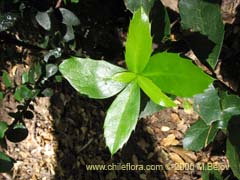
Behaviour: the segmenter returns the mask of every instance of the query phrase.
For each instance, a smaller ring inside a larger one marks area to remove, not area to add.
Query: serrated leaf
[[[143,7],[144,11],[148,14],[149,14],[152,7],[155,1],[156,0],[124,0],[124,2],[127,8],[128,9],[133,13],[139,9],[139,8]]]
[[[57,73],[58,71],[58,67],[54,64],[47,64],[46,67],[46,76],[47,78],[51,77]]]
[[[136,82],[134,81],[133,81],[121,92],[113,102],[107,112],[107,113],[104,124],[104,136],[106,140],[106,143],[111,153],[112,154],[116,153],[127,141],[129,138],[133,130],[135,129],[138,118],[140,107],[140,89]]]
[[[148,17],[141,7],[139,10],[135,12],[129,26],[128,34],[126,43],[126,47],[125,58],[128,69],[133,72],[138,73],[142,72],[143,70],[146,66],[148,62],[152,52],[152,39],[151,34],[150,25]]]
[[[78,18],[74,13],[67,9],[63,8],[59,8],[59,9],[61,13],[63,18],[62,23],[65,24],[69,26],[76,26],[80,24],[80,22]]]
[[[204,121],[200,119],[190,127],[187,131],[183,140],[183,147],[191,150],[196,151],[200,150],[205,147],[211,142],[213,141],[218,130],[216,122],[209,126],[204,122]]]
[[[0,152],[0,173],[7,172],[8,172],[12,169],[14,161],[12,161],[14,160],[5,154],[6,153]]]
[[[13,26],[17,19],[17,14],[12,13],[8,12],[9,13],[1,14],[0,12],[0,32],[5,31],[11,27]]]
[[[208,89],[205,90],[203,94],[199,94],[194,96],[194,107],[193,105],[194,111],[196,111],[198,113],[205,122],[205,123],[209,125],[213,122],[219,120],[221,120],[221,114],[220,99],[218,95],[218,91],[212,86],[214,85],[210,85]]]
[[[0,140],[4,138],[6,130],[8,129],[8,126],[6,122],[2,121],[0,121]]]
[[[127,70],[111,64],[107,62],[98,60],[94,60],[87,58],[81,58],[73,57],[66,60],[59,66],[59,70],[62,74],[77,91],[90,97],[93,98],[101,99],[110,97],[116,94],[122,90],[126,85],[126,84],[118,82],[112,80],[112,76],[117,73],[122,72]]]
[[[136,73],[125,71],[127,72],[123,72],[115,74],[112,78],[113,80],[121,82],[128,83],[132,81],[137,77],[136,74]]]
[[[207,61],[211,66],[214,69],[218,59],[222,45],[222,44],[224,37],[224,25],[222,20],[222,16],[221,16],[219,4],[206,1],[207,0],[181,0],[179,3],[179,7],[181,19],[182,27],[185,29],[190,29],[195,32],[199,32],[202,34],[207,36],[211,41],[215,43],[215,46],[213,50],[209,55]],[[210,23],[211,24],[211,28],[209,28]]]
[[[38,11],[35,17],[37,22],[38,22],[38,24],[46,30],[49,31],[51,28],[51,22],[48,12],[42,12]]]
[[[236,176],[239,180],[240,178],[240,156],[239,151],[240,153],[239,149],[238,149],[234,146],[233,146],[229,140],[230,139],[227,139],[226,148],[226,155],[228,159],[229,163],[230,166],[233,172],[234,176]]]
[[[2,78],[4,85],[8,88],[10,88],[12,86],[10,76],[9,78],[8,72],[4,70],[3,73]]]
[[[147,77],[153,81],[163,92],[168,93],[179,96],[186,97],[190,97],[198,93],[200,93],[209,86],[209,85],[213,80],[211,77],[204,73],[201,69],[194,65],[191,61],[181,57],[177,54],[173,53],[161,52],[163,53],[158,53],[152,56],[147,66],[143,72],[142,75]]]
[[[152,82],[153,81],[147,78],[142,76],[138,76],[137,79],[137,81],[139,85],[146,95],[155,103],[161,106],[168,107],[172,107],[176,105],[168,96],[163,93],[159,87]]]
[[[162,106],[157,105],[157,104],[150,100],[149,100],[146,105],[144,109],[140,114],[139,118],[146,118],[148,116],[152,115],[152,114],[164,109],[164,107]]]

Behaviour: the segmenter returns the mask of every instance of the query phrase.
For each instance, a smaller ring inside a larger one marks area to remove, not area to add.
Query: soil
[[[0,174],[0,179],[35,180],[48,180],[53,179],[74,180],[83,179],[88,180],[95,179],[110,180],[114,179],[119,180],[137,179],[148,180],[168,179],[173,180],[186,180],[201,179],[201,172],[197,169],[185,170],[169,167],[174,164],[219,163],[228,166],[228,162],[224,154],[223,138],[222,134],[218,134],[217,143],[212,144],[197,153],[182,149],[182,140],[187,129],[199,118],[192,108],[187,109],[183,107],[183,99],[178,98],[174,101],[179,105],[171,109],[165,109],[145,118],[139,119],[136,130],[132,134],[127,144],[112,157],[106,146],[103,135],[103,125],[105,114],[113,99],[103,100],[93,100],[79,94],[65,81],[61,84],[53,84],[54,95],[50,97],[38,97],[30,104],[35,108],[29,109],[34,115],[32,119],[26,119],[25,123],[29,133],[27,138],[18,144],[7,141],[7,148],[3,151],[16,160],[13,170],[9,173]],[[113,63],[123,65],[124,55],[124,43],[129,21],[131,15],[125,8],[123,1],[116,1],[106,0],[102,1],[92,0],[80,1],[79,6],[68,6],[80,18],[81,28],[76,30],[76,36],[78,40],[76,46],[80,53],[95,59],[106,59]],[[17,85],[22,71],[27,69],[31,63],[43,58],[45,51],[33,48],[43,39],[46,32],[37,27],[23,26],[23,22],[19,21],[14,31],[18,33],[19,37],[28,41],[32,46],[18,45],[5,40],[0,46],[1,52],[0,70],[7,70]],[[239,92],[239,62],[235,59],[239,52],[238,38],[240,34],[237,23],[226,27],[227,32],[221,56],[220,73],[223,82],[235,91]],[[9,112],[15,112],[18,104],[13,98],[13,94],[9,93],[1,103],[0,114],[1,119],[9,124],[14,120],[9,116]],[[124,170],[87,170],[85,165],[109,165],[119,167],[123,165],[154,165],[152,170],[134,170],[135,166],[131,166],[132,169]],[[70,50],[66,52],[73,54]]]

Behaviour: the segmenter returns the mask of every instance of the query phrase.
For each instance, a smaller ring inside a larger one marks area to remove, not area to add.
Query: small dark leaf
[[[54,56],[55,58],[59,58],[60,57],[62,52],[60,51],[62,51],[61,48],[56,48],[51,50],[46,54],[44,56],[44,61],[47,63],[48,62],[50,57]]]
[[[76,26],[80,24],[80,22],[78,18],[74,13],[67,9],[63,8],[59,8],[60,11],[63,17],[63,19],[62,23],[67,25],[70,26]]]
[[[21,123],[18,123],[12,127],[9,128],[6,132],[6,136],[9,141],[16,143],[24,140],[28,135],[28,131],[26,127]]]
[[[13,166],[14,160],[2,152],[0,152],[0,173],[7,172],[11,170]]]
[[[211,84],[208,89],[205,90],[203,94],[199,94],[194,96],[194,105],[193,107],[194,109],[208,125],[215,121],[219,120],[221,119],[221,115],[220,110],[221,112],[220,106],[220,102],[219,104],[220,99],[218,95],[218,92]]]
[[[189,149],[195,151],[197,151],[205,147],[211,142],[213,141],[218,130],[217,125],[217,123],[213,123],[213,124],[209,126],[202,120],[199,120],[191,126],[187,131],[185,136],[183,140],[183,144],[184,148]]]
[[[28,73],[29,75],[29,81],[31,84],[35,84],[35,83],[40,77],[42,73],[42,71],[41,66],[39,62],[35,63],[31,66],[31,67]]]
[[[35,17],[37,22],[38,22],[38,24],[46,30],[49,31],[51,27],[51,22],[48,12],[42,12],[38,11]]]
[[[10,78],[7,71],[4,70],[3,73],[2,78],[4,85],[8,88],[10,88],[12,86]]]
[[[164,109],[164,107],[162,106],[160,106],[150,100],[149,100],[146,105],[143,111],[141,112],[140,117],[140,118],[144,118],[148,116],[153,114],[154,113]]]
[[[141,7],[143,7],[144,11],[148,14],[149,14],[152,7],[155,1],[156,0],[124,0],[125,4],[127,8],[128,9],[133,13]]]
[[[0,140],[4,138],[6,130],[8,129],[8,126],[6,122],[0,121]]]
[[[56,74],[58,70],[58,67],[54,64],[47,64],[46,67],[46,77],[48,78]]]
[[[63,38],[65,38],[63,39],[67,42],[73,40],[75,37],[73,27],[69,25],[67,25],[67,29],[66,33]]]
[[[10,112],[7,114],[11,117],[15,119],[21,119],[21,114],[18,110],[17,112]]]
[[[26,111],[24,114],[24,118],[29,119],[33,119],[34,115],[32,111]]]
[[[17,19],[17,15],[13,13],[9,13],[3,14],[0,13],[0,32],[4,31],[8,29],[13,26],[15,22]]]
[[[15,91],[14,96],[17,101],[21,102],[25,99],[27,100],[33,97],[34,95],[32,91],[25,85],[22,85],[18,87],[17,88]]]
[[[53,95],[54,93],[52,89],[51,88],[47,88],[43,90],[42,93],[45,97],[49,97]]]
[[[60,82],[61,83],[63,79],[61,75],[56,75],[55,78],[56,82]]]

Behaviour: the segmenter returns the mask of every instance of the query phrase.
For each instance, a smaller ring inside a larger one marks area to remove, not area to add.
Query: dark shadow
[[[228,123],[228,128],[227,126],[228,134],[228,138],[232,145],[235,146],[240,152],[240,143],[239,139],[240,125],[240,115],[236,115],[232,116]]]

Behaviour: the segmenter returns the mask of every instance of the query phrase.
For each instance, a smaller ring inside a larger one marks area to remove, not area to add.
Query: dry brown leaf
[[[184,160],[177,154],[175,153],[169,153],[170,158],[176,163],[179,164],[185,164]]]
[[[169,135],[161,141],[161,145],[166,146],[174,145],[172,146],[177,145],[179,144],[179,143],[178,139],[177,141],[175,135],[173,134],[171,134]]]

